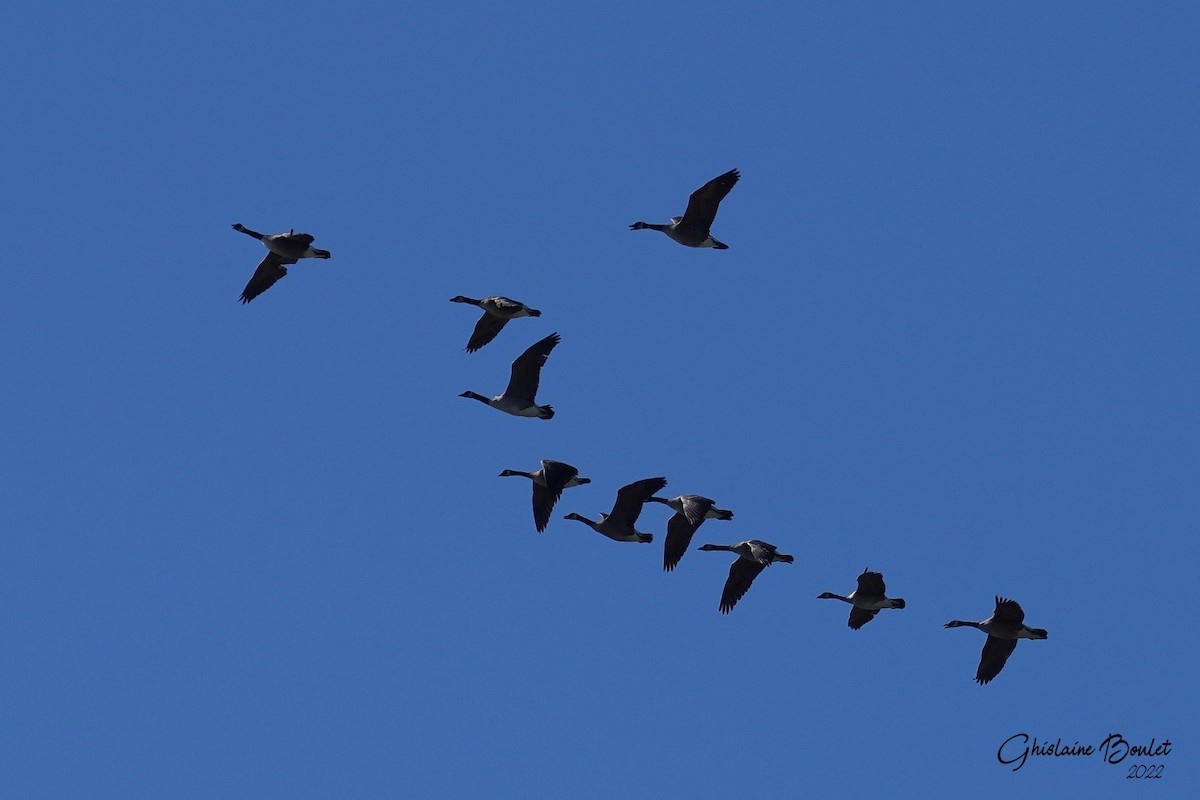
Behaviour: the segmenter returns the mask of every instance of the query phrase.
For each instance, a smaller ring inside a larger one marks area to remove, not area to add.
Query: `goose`
[[[1024,624],[1024,613],[1018,602],[995,595],[995,609],[992,616],[980,622],[953,620],[945,624],[945,628],[968,626],[984,631],[988,636],[983,648],[975,679],[981,685],[985,685],[998,675],[1015,649],[1018,639],[1048,639],[1048,633],[1046,629],[1032,628]]]
[[[736,168],[711,180],[690,194],[687,208],[682,217],[672,217],[670,225],[654,224],[639,221],[630,225],[630,230],[652,229],[663,232],[673,240],[689,247],[722,249],[728,249],[727,245],[710,236],[710,228],[715,218],[720,203],[739,180],[740,174]]]
[[[591,482],[589,478],[579,476],[579,470],[573,466],[556,460],[541,460],[541,469],[534,472],[506,469],[499,473],[499,477],[523,476],[531,479],[533,484],[532,503],[536,530],[540,533],[546,529],[552,512],[564,489],[583,485]]]
[[[520,317],[537,317],[541,315],[540,311],[529,307],[523,303],[501,296],[488,297],[481,300],[459,295],[449,300],[453,302],[471,304],[483,309],[484,313],[477,322],[471,337],[465,349],[469,353],[473,353],[492,341],[510,320]]]
[[[664,547],[664,571],[673,571],[685,553],[696,531],[705,519],[731,520],[733,515],[731,511],[716,508],[713,500],[694,494],[688,494],[672,498],[650,497],[649,501],[666,505],[676,512],[668,521],[667,532]]]
[[[740,599],[745,595],[755,578],[767,567],[775,562],[794,563],[793,555],[778,553],[775,546],[758,540],[746,540],[733,545],[722,545],[706,544],[697,549],[704,551],[729,551],[738,554],[739,558],[732,563],[722,594],[719,609],[722,614],[728,614]]]
[[[819,595],[817,599],[837,599],[850,603],[853,607],[850,612],[848,626],[854,630],[858,630],[873,619],[880,609],[889,608],[902,609],[907,606],[902,598],[885,598],[885,586],[882,574],[865,569],[857,578],[857,589],[849,595],[843,596],[828,591]]]
[[[532,417],[548,420],[555,415],[551,405],[536,405],[535,397],[540,381],[540,373],[550,353],[560,340],[559,334],[553,333],[529,347],[513,362],[509,384],[503,394],[489,398],[470,391],[463,392],[459,396],[477,400],[503,412],[517,416]]]
[[[601,513],[600,521],[594,521],[576,513],[567,514],[564,518],[579,521],[586,524],[597,532],[615,541],[649,543],[653,540],[653,535],[636,531],[635,525],[644,504],[648,499],[667,484],[666,477],[656,477],[636,481],[619,489],[611,513],[607,514]]]
[[[332,256],[329,251],[311,247],[315,237],[306,233],[296,233],[294,229],[286,233],[267,235],[248,229],[240,223],[232,224],[233,229],[257,239],[269,250],[268,254],[259,264],[239,299],[245,304],[264,292],[287,274],[286,264],[293,264],[302,258],[315,258],[328,259]]]

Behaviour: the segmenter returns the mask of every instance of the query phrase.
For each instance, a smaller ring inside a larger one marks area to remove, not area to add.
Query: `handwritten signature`
[[[1064,745],[1061,737],[1051,741],[1032,738],[1026,733],[1017,733],[1002,742],[997,751],[997,759],[1003,765],[1013,765],[1012,772],[1023,768],[1029,756],[1070,757],[1090,757],[1098,754],[1104,763],[1119,764],[1127,758],[1158,758],[1170,755],[1172,743],[1168,738],[1160,742],[1155,738],[1151,738],[1148,744],[1133,744],[1120,733],[1111,733],[1097,745],[1080,743],[1077,739],[1073,744]]]

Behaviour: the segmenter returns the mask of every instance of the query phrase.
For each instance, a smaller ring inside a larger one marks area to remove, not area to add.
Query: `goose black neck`
[[[239,223],[232,225],[234,229],[259,240],[264,239],[264,234],[258,232],[247,228]]]

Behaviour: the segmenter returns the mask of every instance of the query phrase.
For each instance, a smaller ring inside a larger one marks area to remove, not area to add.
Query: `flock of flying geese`
[[[650,543],[654,537],[635,528],[644,505],[649,502],[664,504],[675,512],[668,520],[663,562],[665,572],[676,569],[701,524],[708,519],[731,520],[733,512],[717,508],[713,500],[692,493],[670,498],[656,496],[668,483],[665,477],[638,480],[619,489],[611,512],[593,520],[576,513],[564,515],[615,541]],[[555,332],[530,346],[512,362],[510,380],[503,393],[490,397],[466,390],[461,395],[511,415],[549,420],[555,413],[552,406],[536,404],[541,371],[561,337]],[[691,193],[686,210],[668,224],[632,223],[630,230],[659,230],[681,245],[700,248],[729,249],[709,233],[719,205],[741,177],[736,168],[718,176]],[[1014,601],[996,596],[994,613],[982,622],[951,620],[945,628],[971,626],[987,633],[975,679],[981,686],[996,678],[1020,639],[1047,639],[1047,630],[1025,626],[1023,609]],[[231,227],[262,242],[268,251],[238,299],[247,304],[287,274],[286,266],[305,258],[330,259],[330,252],[312,247],[314,237],[306,233],[261,234],[238,223]],[[774,545],[758,540],[745,540],[732,545],[703,544],[698,550],[736,553],[720,598],[719,611],[727,615],[746,593],[758,575],[775,562],[793,563],[794,556],[778,552]],[[559,461],[541,460],[541,468],[533,472],[505,469],[499,477],[520,476],[531,479],[533,519],[538,533],[546,530],[555,506],[565,489],[591,483],[576,467]],[[494,340],[509,321],[523,317],[539,317],[541,312],[517,301],[500,296],[476,299],[459,295],[450,301],[478,306],[482,311],[465,349],[471,354]],[[818,599],[838,599],[851,605],[848,624],[853,631],[862,628],[883,609],[904,609],[907,603],[901,598],[887,598],[882,573],[865,570],[858,576],[856,589],[846,596],[824,591]]]

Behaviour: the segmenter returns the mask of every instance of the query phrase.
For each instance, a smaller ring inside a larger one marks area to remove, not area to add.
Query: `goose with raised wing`
[[[589,478],[579,476],[579,470],[573,466],[556,460],[541,460],[541,468],[534,472],[506,469],[500,473],[498,477],[523,476],[531,479],[533,484],[532,505],[536,530],[540,533],[545,530],[555,505],[564,489],[583,485],[591,482]]]
[[[690,194],[687,208],[682,217],[672,217],[670,224],[655,224],[638,221],[630,225],[630,230],[650,229],[663,232],[673,240],[686,246],[700,248],[729,249],[727,245],[712,237],[710,231],[720,204],[740,178],[740,173],[736,168],[711,180]]]
[[[975,679],[981,685],[987,684],[997,676],[1014,650],[1019,639],[1048,639],[1048,632],[1044,629],[1032,628],[1024,624],[1024,612],[1020,605],[1013,600],[995,596],[995,609],[992,616],[980,622],[953,620],[945,624],[945,628],[968,626],[984,631],[988,636],[983,647]]]
[[[902,609],[907,606],[903,598],[889,598],[885,596],[886,589],[882,574],[865,569],[858,577],[856,590],[846,596],[830,592],[819,594],[818,599],[839,599],[852,605],[848,624],[851,629],[858,630],[873,619],[881,609],[889,608]]]
[[[540,373],[554,347],[558,344],[561,338],[558,333],[553,333],[529,347],[513,362],[509,384],[503,394],[489,398],[471,391],[462,392],[459,396],[477,400],[496,409],[515,416],[534,417],[541,419],[551,419],[555,412],[551,405],[537,405],[535,398],[540,382]]]
[[[609,515],[601,513],[600,521],[594,521],[576,513],[566,514],[565,518],[582,522],[597,532],[616,541],[650,543],[654,537],[650,534],[636,531],[635,525],[645,502],[667,484],[665,476],[639,480],[622,487],[618,490],[615,502]]]
[[[722,594],[719,609],[722,614],[728,614],[737,603],[746,593],[757,576],[773,562],[794,563],[794,556],[777,552],[776,546],[759,540],[746,540],[733,545],[722,545],[706,544],[697,549],[704,551],[727,551],[735,553],[739,556],[732,564]]]
[[[286,265],[297,263],[299,259],[306,258],[330,259],[331,255],[329,251],[311,247],[315,237],[306,233],[296,233],[293,229],[286,233],[266,235],[247,228],[240,223],[232,224],[233,229],[257,239],[270,251],[259,264],[239,299],[244,304],[249,302],[275,284],[278,280],[287,275]]]
[[[469,353],[475,352],[493,340],[510,320],[522,317],[537,317],[542,314],[539,310],[531,308],[525,304],[502,296],[496,296],[479,299],[474,299],[460,295],[450,299],[450,302],[470,304],[481,308],[484,312],[477,322],[472,334],[465,349]]]
[[[667,533],[664,545],[664,571],[673,571],[685,553],[696,531],[705,519],[731,520],[733,515],[732,511],[716,508],[714,500],[694,494],[686,494],[674,498],[650,497],[649,501],[666,505],[675,511],[667,525]]]

